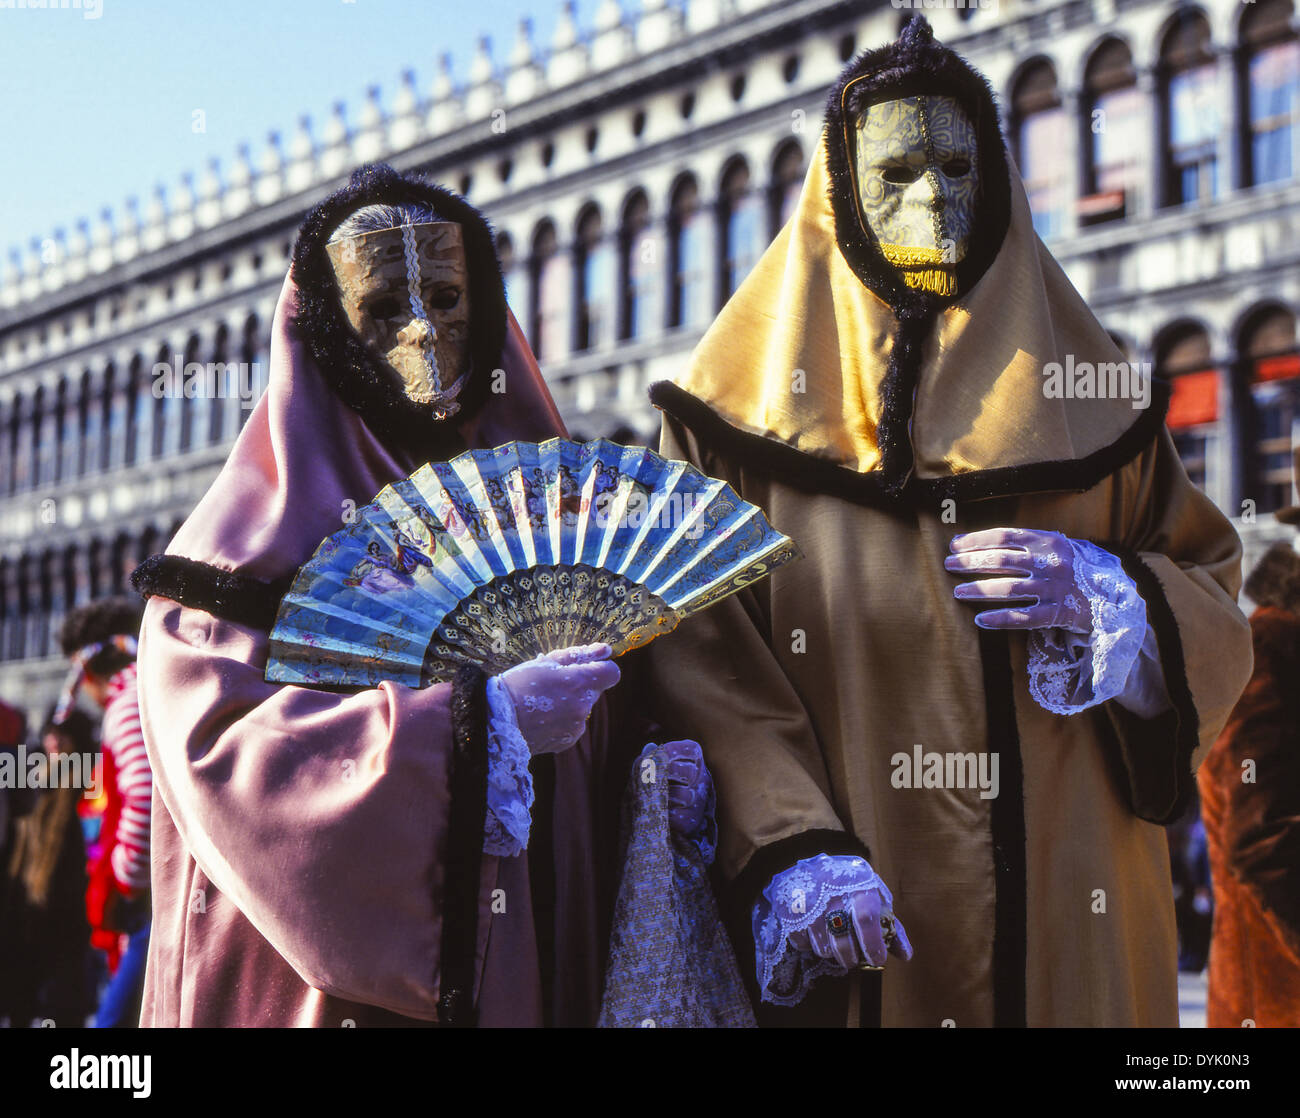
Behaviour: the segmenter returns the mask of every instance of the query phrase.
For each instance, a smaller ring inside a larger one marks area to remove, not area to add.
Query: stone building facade
[[[892,38],[911,8],[872,0],[601,0],[591,27],[579,27],[569,4],[544,50],[524,23],[503,60],[483,41],[461,80],[445,56],[427,92],[407,73],[387,106],[374,88],[352,123],[341,103],[317,136],[309,121],[179,185],[17,250],[0,276],[0,696],[43,716],[63,674],[53,634],[70,606],[122,588],[128,571],[167,540],[213,479],[263,384],[268,328],[299,221],[360,162],[379,158],[453,186],[486,211],[496,227],[511,299],[574,436],[653,441],[657,424],[644,394],[649,382],[674,375],[710,320],[787,217],[817,142],[825,93],[850,56]],[[1300,57],[1294,1],[974,0],[923,7],[937,34],[989,77],[1043,237],[1132,361],[1175,379],[1170,422],[1190,473],[1239,525],[1251,562],[1268,540],[1289,535],[1270,514],[1294,499],[1291,457],[1300,405],[1296,318],[1300,303]]]

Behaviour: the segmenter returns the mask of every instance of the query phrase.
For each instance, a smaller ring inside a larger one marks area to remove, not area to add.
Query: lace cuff
[[[487,812],[485,818],[484,854],[509,857],[518,855],[526,849],[531,825],[531,809],[535,798],[530,768],[531,753],[518,728],[512,699],[504,684],[494,676],[486,684],[489,718],[487,730],[488,758]]]
[[[892,908],[892,897],[881,879],[864,859],[856,856],[819,854],[773,876],[753,908],[752,925],[756,948],[756,966],[761,999],[780,1006],[798,1005],[816,979],[825,974],[843,975],[849,972],[837,961],[824,959],[788,943],[792,933],[805,930],[824,914],[831,898],[876,889],[881,893],[887,907]]]
[[[1147,634],[1146,606],[1131,578],[1124,571],[1120,559],[1090,542],[1071,539],[1076,583],[1091,607],[1092,634],[1083,635],[1059,628],[1030,630],[1028,637],[1029,693],[1043,709],[1068,716],[1122,695]]]

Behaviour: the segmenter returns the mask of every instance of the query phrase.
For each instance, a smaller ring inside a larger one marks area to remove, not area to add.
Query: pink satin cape
[[[450,684],[415,690],[389,683],[350,696],[264,682],[268,634],[156,596],[147,603],[139,654],[142,722],[156,781],[153,811],[153,925],[142,1013],[145,1026],[329,1026],[413,1023],[436,1020],[451,741]],[[171,553],[268,580],[288,575],[378,490],[420,465],[388,450],[328,387],[292,325],[297,291],[290,276],[281,293],[272,328],[269,382],[218,477],[167,549]],[[556,761],[556,811],[556,1020],[577,1023],[595,1015],[603,956],[590,891],[595,846],[591,790],[602,769],[604,712],[598,709],[587,738]],[[541,996],[527,858],[485,858],[480,891],[479,1010],[484,1025],[541,1023]],[[513,315],[503,356],[504,385],[460,431],[470,448],[565,434],[563,424]]]

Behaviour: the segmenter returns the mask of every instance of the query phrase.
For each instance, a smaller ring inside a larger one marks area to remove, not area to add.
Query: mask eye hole
[[[428,305],[432,308],[438,310],[451,310],[459,303],[461,294],[459,290],[454,288],[449,288],[432,293],[428,299]]]
[[[896,185],[909,185],[919,177],[920,172],[912,167],[899,165],[886,168],[882,173],[882,177],[886,182]]]
[[[401,313],[401,305],[396,298],[389,296],[381,296],[368,303],[366,309],[371,316],[377,319],[387,319],[395,317]]]
[[[971,164],[969,160],[963,157],[955,157],[942,165],[943,173],[949,178],[959,178],[967,174],[971,168]]]

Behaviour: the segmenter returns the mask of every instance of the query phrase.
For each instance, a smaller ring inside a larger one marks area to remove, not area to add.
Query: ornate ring
[[[843,909],[837,909],[826,914],[826,925],[831,934],[838,937],[851,935],[851,927],[848,914]]]

